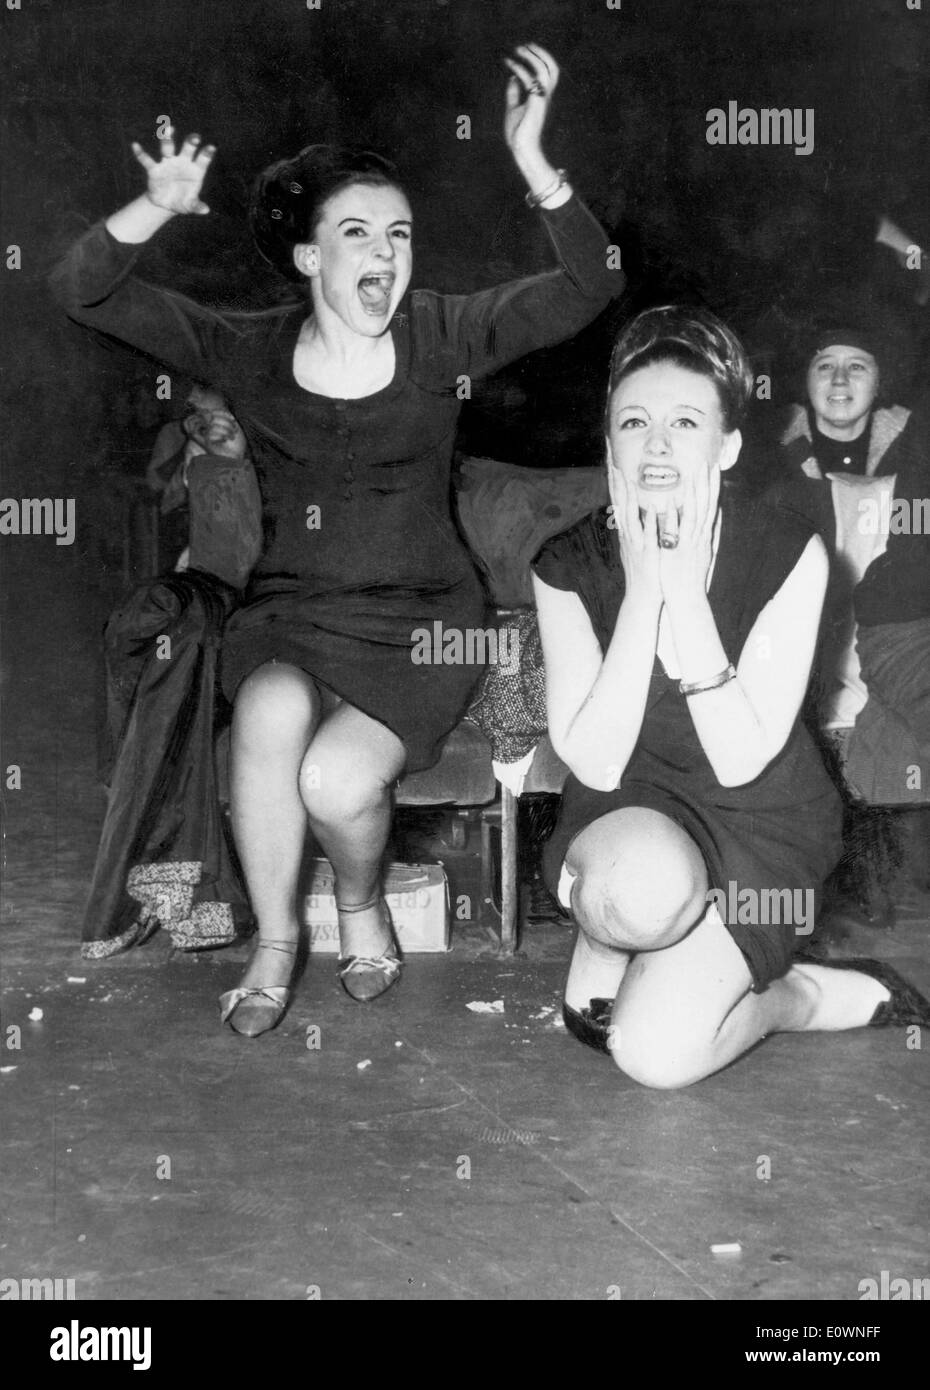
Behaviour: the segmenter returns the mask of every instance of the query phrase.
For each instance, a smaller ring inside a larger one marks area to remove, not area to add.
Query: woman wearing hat
[[[59,293],[73,319],[130,343],[221,391],[245,431],[262,492],[266,544],[242,604],[226,626],[221,659],[222,688],[233,703],[231,790],[234,830],[260,938],[240,985],[222,997],[222,1018],[251,1037],[276,1026],[286,1007],[298,940],[297,881],[307,823],[335,868],[343,986],[354,999],[371,1000],[396,981],[402,964],[379,882],[395,784],[402,772],[428,767],[463,712],[480,669],[473,666],[413,663],[412,634],[418,629],[479,627],[484,617],[483,590],[451,519],[450,468],[463,382],[489,374],[523,354],[575,335],[622,289],[623,276],[608,267],[604,233],[541,150],[541,133],[559,73],[554,59],[538,45],[525,45],[509,60],[504,136],[528,188],[527,203],[540,209],[559,264],[556,270],[467,296],[411,291],[412,209],[394,166],[374,153],[315,145],[265,171],[256,185],[250,214],[260,253],[305,292],[296,305],[255,315],[220,315],[142,282],[129,273],[140,246],[176,215],[207,213],[200,190],[215,150],[192,135],[178,148],[168,132],[158,160],[133,147],[148,176],[147,192],[79,240],[57,273]]]
[[[776,499],[813,521],[832,556],[820,666],[821,720],[827,731],[856,730],[844,752],[847,779],[872,803],[897,804],[927,800],[923,782],[930,759],[930,544],[926,523],[930,505],[930,432],[919,414],[893,402],[891,387],[896,368],[888,336],[873,324],[825,321],[804,339],[799,357],[805,372],[806,404],[794,406],[782,439],[783,475],[773,490]]]

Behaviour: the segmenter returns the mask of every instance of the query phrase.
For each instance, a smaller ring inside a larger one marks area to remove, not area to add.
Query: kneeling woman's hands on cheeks
[[[721,481],[720,468],[715,466],[709,469],[699,467],[686,472],[682,479],[683,493],[680,508],[673,504],[666,515],[660,519],[660,530],[658,567],[663,600],[671,612],[705,596],[708,588],[714,548],[714,539],[719,521],[718,505]]]
[[[610,517],[617,535],[619,550],[625,578],[626,594],[631,602],[640,602],[659,611],[662,601],[658,514],[654,507],[641,508],[636,489],[627,479],[621,469],[615,466],[608,445],[608,485],[611,502]]]

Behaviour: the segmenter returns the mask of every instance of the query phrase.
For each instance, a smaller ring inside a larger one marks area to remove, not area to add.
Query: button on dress
[[[560,208],[542,214],[559,263],[557,269],[465,296],[408,291],[389,325],[395,348],[395,376],[383,389],[360,399],[337,400],[303,389],[293,378],[293,355],[310,301],[256,313],[217,313],[173,292],[148,285],[131,273],[141,248],[119,243],[98,223],[73,246],[53,273],[52,287],[73,319],[122,341],[222,393],[244,430],[261,489],[264,545],[241,604],[227,621],[221,653],[221,683],[230,701],[248,674],[267,661],[290,662],[397,734],[407,749],[407,771],[422,769],[437,760],[443,739],[463,714],[481,666],[413,662],[416,629],[470,629],[485,625],[485,593],[451,516],[450,475],[463,378],[475,381],[531,351],[569,338],[592,320],[623,287],[623,273],[607,268],[605,232],[574,196]]]

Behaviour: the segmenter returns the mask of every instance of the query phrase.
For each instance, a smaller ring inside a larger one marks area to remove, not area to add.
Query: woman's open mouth
[[[390,273],[372,273],[362,277],[358,284],[358,292],[364,311],[370,315],[382,316],[388,312],[395,276]]]
[[[648,464],[641,467],[639,471],[638,483],[641,488],[658,491],[671,490],[678,486],[680,482],[680,475],[678,471],[669,465]]]

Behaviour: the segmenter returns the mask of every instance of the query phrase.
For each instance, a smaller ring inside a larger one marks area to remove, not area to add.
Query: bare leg
[[[335,871],[337,903],[346,906],[364,904],[377,897],[381,884],[382,860],[390,826],[393,804],[392,790],[402,770],[406,756],[404,745],[388,728],[344,702],[319,727],[302,761],[299,790],[314,833]],[[370,910],[343,915],[340,919],[341,956],[380,956],[390,945],[391,939],[377,902]]]
[[[661,951],[637,954],[625,978],[614,1007],[610,1049],[619,1067],[644,1084],[664,1088],[688,1085],[722,1068],[772,1032],[854,1028],[868,1024],[878,1003],[889,997],[889,991],[879,982],[863,974],[807,965],[794,967],[762,993],[753,993],[747,963],[713,906],[702,921],[682,942]]]
[[[297,884],[306,830],[306,813],[299,791],[298,776],[301,763],[322,716],[322,700],[313,680],[299,668],[283,663],[268,663],[244,680],[236,696],[232,732],[230,777],[233,829],[259,931],[259,941],[294,942],[295,950],[299,935],[297,911]],[[256,950],[241,982],[242,987],[288,984],[295,958],[281,950]]]
[[[564,992],[565,1003],[579,1011],[587,1009],[592,999],[615,999],[630,958],[629,953],[603,945],[579,927]]]
[[[579,929],[565,990],[565,1002],[575,1009],[585,1009],[592,998],[615,998],[632,954],[618,945],[615,898],[620,884],[628,895],[635,891],[640,880],[635,858],[641,853],[668,854],[668,818],[644,809],[632,808],[603,816],[580,833],[569,847],[564,866],[574,878],[570,905]],[[660,933],[673,941],[698,918],[703,909],[707,883],[705,867],[697,848],[684,834],[671,848],[680,872],[673,873],[671,863],[660,884],[653,883],[650,891],[627,903],[627,912],[638,924],[628,937],[629,943],[660,944]]]
[[[601,819],[573,844],[580,876],[572,896],[583,930],[633,954],[616,997],[609,1048],[619,1068],[643,1084],[662,1088],[686,1086],[728,1064],[771,1032],[850,1028],[868,1024],[878,1003],[890,996],[881,983],[859,972],[834,971],[825,966],[798,964],[761,994],[753,993],[747,962],[713,906],[706,907],[706,874],[697,848],[680,827],[658,813],[630,807]]]

